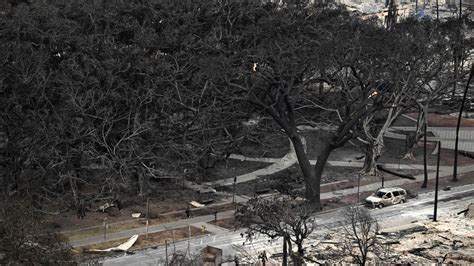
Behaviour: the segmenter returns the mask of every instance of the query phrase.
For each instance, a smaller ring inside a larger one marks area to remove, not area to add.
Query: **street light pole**
[[[439,178],[439,168],[441,152],[441,143],[439,140],[438,145],[438,151],[436,175],[435,190],[434,211],[433,220],[433,221],[437,221],[437,210],[438,196]]]
[[[357,200],[358,204],[360,201],[360,173],[358,173],[356,174],[357,178],[357,186],[358,184],[357,189],[358,202]]]

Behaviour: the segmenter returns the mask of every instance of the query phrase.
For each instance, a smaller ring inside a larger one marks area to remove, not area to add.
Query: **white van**
[[[407,196],[407,191],[402,188],[397,187],[393,187],[391,188],[382,188],[378,190],[370,196],[366,198],[366,205],[373,207],[382,208],[382,207],[397,204],[406,202]]]

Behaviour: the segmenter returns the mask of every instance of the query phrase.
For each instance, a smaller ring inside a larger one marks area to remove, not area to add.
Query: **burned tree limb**
[[[379,170],[396,176],[412,180],[416,180],[416,179],[413,175],[409,174],[404,174],[395,172],[387,169],[380,165],[377,165],[377,169],[379,169]]]

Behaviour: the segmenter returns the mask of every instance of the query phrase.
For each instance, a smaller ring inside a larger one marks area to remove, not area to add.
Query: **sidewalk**
[[[228,158],[244,161],[272,162],[273,164],[253,172],[242,175],[236,177],[236,184],[250,181],[258,178],[261,176],[269,175],[283,170],[291,166],[297,162],[297,157],[293,146],[290,142],[290,151],[283,157],[278,159],[270,158],[251,158],[240,155],[231,154]],[[234,184],[234,177],[225,179],[204,183],[204,185],[209,186],[226,186]],[[303,144],[306,149],[306,140],[302,137]]]
[[[418,182],[423,181],[425,175],[422,174],[415,176],[415,180],[404,179],[386,180],[384,186],[387,187],[393,187],[400,186],[404,184],[414,183]],[[353,194],[357,194],[358,187],[351,188],[332,192],[321,193],[321,200],[326,199],[330,199],[330,198]],[[380,188],[380,181],[375,183],[368,184],[359,187],[359,192],[374,191]],[[440,171],[439,176],[440,178],[452,175],[452,167],[446,166],[442,168],[440,166]],[[474,171],[474,165],[470,165],[468,166],[458,167],[458,174],[466,173]],[[428,173],[428,179],[436,179],[436,172]]]
[[[153,225],[148,227],[148,233],[154,233],[178,228],[182,227],[193,226],[200,228],[202,224],[209,222],[214,220],[214,215],[207,215],[203,216],[199,216],[189,219],[179,220],[161,224],[157,225]],[[132,229],[114,233],[108,234],[106,241],[128,238],[134,235],[141,235],[146,234],[146,227]],[[69,242],[73,247],[77,247],[100,243],[105,241],[102,235],[96,236]],[[230,218],[234,216],[234,209],[229,211],[221,212],[218,215],[218,219],[223,219]]]
[[[175,221],[157,225],[149,226],[148,232],[151,233],[179,228],[181,227],[192,226],[200,228],[203,224],[212,233],[219,233],[226,230],[214,225],[208,223],[214,220],[214,215],[206,215],[204,216],[200,216],[189,219]],[[134,229],[108,234],[107,241],[128,238],[136,234],[146,234],[146,227]],[[321,200],[353,194],[357,194],[358,187],[323,193],[321,195]],[[78,247],[103,242],[103,236],[96,236],[71,242],[72,247]],[[398,186],[409,183],[422,182],[424,175],[417,175],[416,180],[398,179],[385,181],[385,186],[387,187]],[[360,192],[374,191],[380,187],[380,182],[360,186],[359,191]],[[230,210],[228,211],[218,213],[218,220],[234,217],[234,210]],[[458,173],[461,174],[474,171],[474,165],[458,167]],[[444,169],[440,169],[440,177],[445,177],[452,174],[451,167],[444,167]],[[247,199],[236,195],[236,199],[239,203],[246,202]],[[436,177],[436,173],[429,173],[429,179],[433,179]]]

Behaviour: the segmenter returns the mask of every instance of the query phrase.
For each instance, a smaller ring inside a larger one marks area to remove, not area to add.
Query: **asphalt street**
[[[174,252],[196,254],[207,245],[222,248],[224,257],[232,257],[236,255],[256,256],[259,252],[265,250],[267,254],[271,254],[281,252],[281,240],[271,240],[264,236],[258,236],[251,242],[247,242],[241,237],[241,233],[246,230],[240,230],[205,236],[189,240],[185,240],[174,243],[169,243],[166,248],[165,245],[159,246],[154,249],[149,249],[137,252],[133,254],[120,254],[114,257],[107,258],[102,261],[103,265],[165,265],[166,253],[170,257]],[[376,218],[383,229],[410,223],[414,221],[427,220],[429,216],[433,214],[434,192],[421,194],[415,199],[410,199],[407,203],[387,207],[380,209],[371,209],[372,216]],[[470,202],[474,202],[474,184],[456,187],[448,191],[439,191],[438,216],[441,217],[447,214],[454,214],[466,208]],[[321,238],[328,230],[338,226],[342,220],[341,209],[325,212],[315,215],[315,220],[318,228],[308,240],[307,244],[311,244],[311,241]]]

